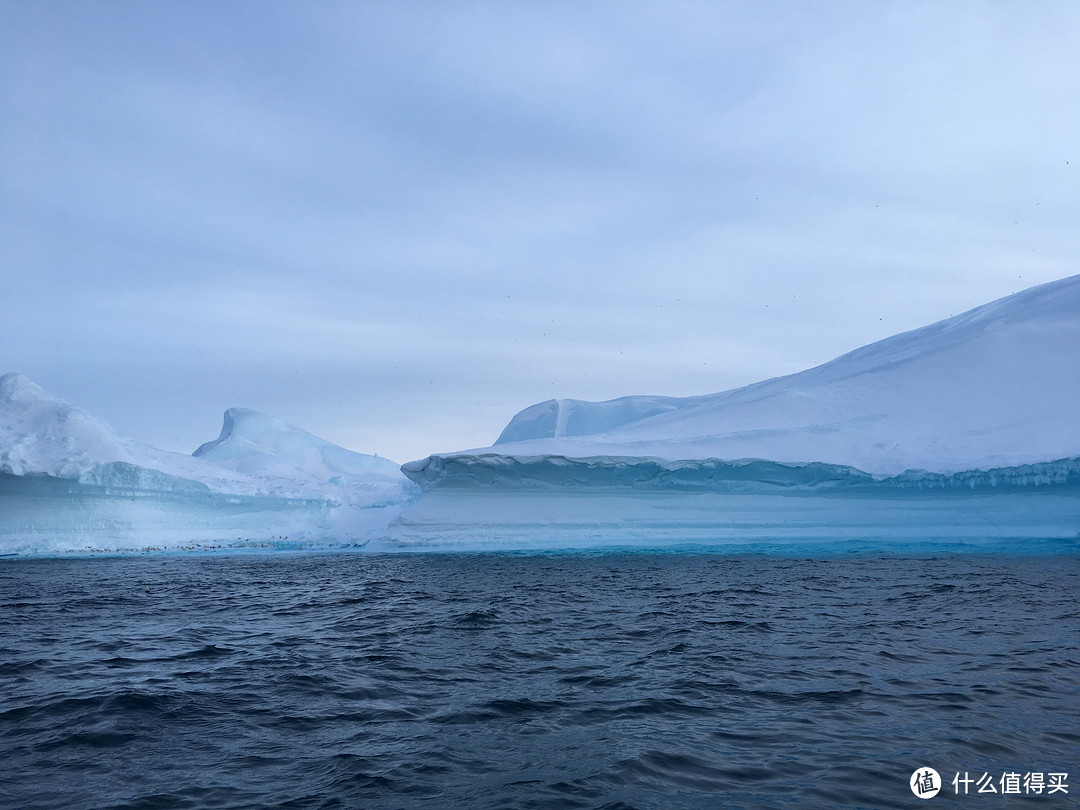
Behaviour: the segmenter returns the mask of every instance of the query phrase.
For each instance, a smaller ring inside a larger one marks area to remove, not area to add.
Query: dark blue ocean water
[[[371,556],[354,554],[15,561],[0,562],[0,805],[9,808],[695,808],[754,807],[1075,806],[1080,791],[1080,558],[1073,556],[836,557],[820,559],[694,554],[470,555]],[[953,797],[951,784],[927,804],[912,795],[908,777],[920,766],[999,779],[1005,772],[1068,772],[1069,792],[1023,798],[988,794]]]

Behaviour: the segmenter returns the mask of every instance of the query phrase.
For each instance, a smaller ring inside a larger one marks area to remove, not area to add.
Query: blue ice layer
[[[814,494],[959,493],[1046,490],[1080,492],[1080,458],[1066,458],[1043,463],[950,473],[934,473],[912,469],[896,476],[875,476],[849,466],[821,463],[792,464],[753,459],[732,461],[713,459],[666,461],[661,459],[608,456],[573,458],[558,455],[518,456],[495,454],[448,454],[431,456],[402,466],[402,471],[425,490],[441,488],[588,488],[602,490],[642,490],[745,493],[805,492]]]
[[[791,465],[760,461],[723,462],[718,460],[666,462],[655,459],[532,457],[463,454],[432,457],[406,466],[403,471],[426,490],[420,501],[406,508],[390,526],[385,547],[395,550],[542,550],[594,548],[788,549],[806,546],[837,551],[985,550],[1042,553],[1073,552],[1080,537],[1080,459],[946,475],[913,471],[882,479],[851,468],[824,464]]]

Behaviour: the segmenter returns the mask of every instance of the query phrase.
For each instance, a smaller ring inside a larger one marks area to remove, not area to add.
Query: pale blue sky
[[[0,2],[0,372],[19,371],[143,441],[186,453],[217,434],[223,409],[236,404],[275,414],[332,441],[399,460],[490,443],[517,410],[549,397],[604,399],[629,394],[700,395],[799,370],[881,337],[920,326],[1025,287],[1080,272],[1080,4],[1069,2],[383,2]]]

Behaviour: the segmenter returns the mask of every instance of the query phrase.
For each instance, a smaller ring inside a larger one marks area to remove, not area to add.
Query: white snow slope
[[[268,493],[294,497],[298,494],[333,497],[351,504],[368,505],[381,499],[396,503],[410,494],[412,489],[395,462],[380,457],[357,453],[328,442],[276,418],[243,408],[230,408],[225,412],[222,430],[218,439],[200,446],[192,455],[215,466],[256,478]]]
[[[73,405],[58,399],[22,375],[11,373],[0,376],[0,472],[17,475],[42,474],[65,478],[77,478],[104,462],[121,462],[179,477],[203,481],[212,488],[229,489],[248,486],[254,491],[256,483],[183,454],[163,451],[122,436],[102,420]]]
[[[668,460],[753,458],[795,463],[820,462],[848,465],[876,474],[896,474],[912,468],[943,472],[1017,465],[1080,456],[1080,275],[1026,290],[943,321],[868,345],[815,368],[717,394],[687,398],[631,397],[596,403],[557,399],[531,406],[515,416],[492,448],[476,451],[516,456],[557,455],[569,457],[612,456],[654,457]]]
[[[160,450],[120,435],[102,420],[54,397],[20,374],[5,374],[0,379],[0,554],[41,554],[93,550],[168,549],[266,546],[309,547],[332,545],[360,545],[381,532],[402,507],[417,497],[417,490],[391,461],[338,447],[274,418],[244,409],[227,410],[220,438],[199,448],[194,457]]]

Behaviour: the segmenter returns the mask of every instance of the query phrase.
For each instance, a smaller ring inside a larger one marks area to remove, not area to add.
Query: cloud
[[[42,4],[7,5],[9,23],[0,34],[0,165],[5,193],[0,198],[1,370],[20,370],[148,441],[188,450],[216,434],[219,410],[240,404],[275,413],[319,434],[399,459],[491,441],[514,411],[549,396],[604,398],[631,393],[702,394],[795,370],[1024,287],[1075,272],[1080,78],[1059,60],[1080,33],[1080,10],[1071,3],[1046,3],[1037,15],[1015,4],[835,3],[355,4],[236,3]]]

